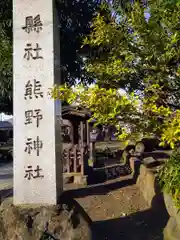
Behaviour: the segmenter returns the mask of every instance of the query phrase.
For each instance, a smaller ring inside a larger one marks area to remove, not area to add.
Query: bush
[[[179,209],[180,207],[180,148],[177,149],[177,150],[173,152],[172,156],[167,161],[164,165],[162,169],[160,170],[159,175],[158,177],[161,188],[166,192],[172,196],[175,204]]]

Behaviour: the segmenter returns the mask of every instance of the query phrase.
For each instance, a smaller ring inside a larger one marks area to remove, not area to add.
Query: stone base
[[[164,240],[179,240],[180,238],[180,229],[175,218],[174,217],[170,217],[166,226],[163,233],[164,237]]]
[[[85,175],[86,176],[80,175],[76,176],[74,176],[74,182],[72,183],[82,185],[87,185],[87,176]]]
[[[88,217],[81,207],[77,207],[76,204],[63,204],[56,206],[51,207],[47,206],[41,207],[43,206],[15,206],[7,202],[3,202],[0,207],[0,239],[7,240],[17,240],[15,239],[28,240],[52,239],[63,240],[72,240],[76,239],[83,240],[91,240],[91,225],[92,221]],[[65,201],[68,202],[68,200]]]
[[[155,180],[156,178],[154,174],[148,169],[143,165],[141,165],[140,169],[140,173],[137,182],[137,184],[143,194],[144,197],[147,202],[148,202],[149,206],[151,206],[152,201],[156,194],[155,187]]]
[[[158,210],[162,209],[163,212],[164,210],[168,214],[165,206],[164,197],[162,192],[158,184],[157,177],[155,169],[150,169],[143,165],[141,165],[140,170],[140,172],[137,180],[137,184],[141,191],[143,195],[149,206],[150,207],[154,207],[152,208]]]
[[[164,239],[167,240],[179,240],[180,238],[180,212],[178,208],[175,205],[171,196],[170,194],[164,193],[164,199],[166,208],[170,217],[168,222],[164,230]]]

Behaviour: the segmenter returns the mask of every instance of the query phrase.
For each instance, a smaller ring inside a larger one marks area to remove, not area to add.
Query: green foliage
[[[84,44],[92,46],[98,49],[95,55],[87,59],[87,69],[96,79],[98,83],[105,84],[105,83],[111,87],[122,87],[130,90],[134,89],[143,91],[153,84],[157,84],[162,88],[158,95],[159,104],[167,105],[168,104],[174,104],[177,108],[179,105],[180,86],[179,75],[179,40],[180,36],[179,29],[179,22],[178,18],[180,9],[180,5],[175,3],[170,5],[166,4],[166,1],[149,1],[149,10],[143,8],[139,1],[135,1],[129,12],[121,12],[119,20],[112,18],[110,22],[106,22],[103,16],[99,15],[94,19],[92,33],[85,39]],[[146,19],[148,10],[149,20]],[[146,94],[147,95],[151,93],[150,89]]]
[[[88,165],[89,167],[93,167],[94,163],[94,160],[92,159],[88,159]]]
[[[10,0],[2,0],[0,3],[0,55],[0,112],[11,113],[12,113],[12,1]]]
[[[99,13],[94,19],[91,33],[84,40],[84,46],[88,45],[95,49],[94,54],[86,58],[86,70],[96,79],[96,85],[88,89],[79,85],[76,90],[70,89],[66,86],[59,87],[59,92],[63,93],[63,101],[69,97],[69,103],[76,101],[81,105],[90,109],[93,113],[92,118],[96,119],[97,123],[106,124],[112,124],[116,126],[118,130],[118,135],[120,139],[126,139],[130,136],[126,128],[120,123],[130,124],[132,134],[142,133],[146,136],[151,135],[155,135],[162,139],[162,144],[169,143],[173,149],[180,140],[180,120],[179,116],[180,100],[180,69],[179,65],[180,47],[179,15],[180,11],[180,5],[179,1],[164,1],[148,1],[148,8],[136,1],[130,6],[128,11],[121,11],[121,15],[109,18]],[[127,96],[119,95],[117,89],[122,88],[126,90]],[[147,18],[147,11],[149,15]]]
[[[74,84],[77,79],[82,82],[86,83],[87,82],[92,82],[93,80],[84,67],[83,57],[86,52],[91,50],[88,48],[81,48],[82,44],[82,40],[86,35],[90,33],[90,24],[97,11],[98,11],[101,0],[73,0],[69,1],[65,0],[56,0],[56,4],[58,12],[59,19],[60,33],[60,51],[61,57],[60,55],[61,63],[61,81],[67,83]]]
[[[92,112],[92,116],[90,121],[96,119],[96,125],[101,124],[110,124],[116,126],[119,131],[119,139],[123,141],[127,134],[123,128],[120,128],[119,122],[122,120],[128,123],[128,122],[136,128],[139,127],[137,123],[142,124],[139,114],[137,97],[132,94],[129,96],[124,96],[119,93],[116,89],[111,89],[100,88],[97,84],[90,88],[86,88],[81,85],[75,88],[69,88],[65,85],[63,86],[55,86],[51,90],[50,95],[51,93],[52,98],[66,100],[70,105],[74,102],[81,105],[82,107],[87,108]]]
[[[174,152],[170,158],[164,165],[162,169],[160,170],[159,175],[159,183],[163,190],[172,196],[175,204],[179,209],[180,207],[180,147],[178,150],[174,151]]]
[[[149,137],[153,135],[159,136],[162,140],[161,145],[168,143],[173,149],[180,140],[180,113],[177,109],[175,113],[170,108],[165,108],[162,106],[158,107],[154,102],[154,98],[151,99],[151,101],[144,101],[141,107],[138,97],[132,93],[129,95],[123,95],[119,93],[116,89],[112,89],[100,88],[97,84],[89,88],[80,85],[75,88],[70,88],[66,85],[62,85],[60,86],[54,86],[50,91],[50,95],[55,99],[60,99],[67,102],[69,105],[75,102],[79,105],[84,108],[88,108],[92,113],[90,121],[96,119],[96,125],[101,124],[109,125],[110,124],[116,126],[117,130],[117,136],[119,140],[135,139],[137,140],[138,136],[141,135],[145,137]],[[129,124],[132,130],[128,132],[125,124]],[[160,117],[164,119],[163,123],[160,124],[158,120]],[[150,109],[151,113],[152,114],[148,115]]]
[[[170,144],[170,145],[173,150],[176,146],[176,145],[180,143],[180,110],[178,110],[172,114],[171,117],[167,118],[164,122],[162,132],[162,141],[167,143]]]

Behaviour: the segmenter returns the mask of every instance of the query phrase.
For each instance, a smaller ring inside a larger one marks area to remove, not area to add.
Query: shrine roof
[[[71,106],[63,106],[62,109],[62,117],[66,117],[67,115],[69,116],[73,116],[85,118],[90,118],[91,113],[86,109],[78,107],[79,106],[73,106],[69,105]]]

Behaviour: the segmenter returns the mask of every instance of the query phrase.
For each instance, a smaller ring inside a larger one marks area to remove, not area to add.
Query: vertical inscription
[[[14,204],[56,204],[58,195],[62,190],[62,185],[61,164],[57,161],[60,157],[60,150],[56,147],[60,145],[60,127],[57,123],[55,102],[48,97],[48,89],[54,85],[60,83],[59,73],[60,71],[59,59],[60,55],[59,50],[59,31],[56,35],[56,27],[58,31],[58,22],[55,23],[56,19],[55,0],[48,0],[45,5],[43,0],[13,0],[13,78],[14,88],[13,87],[14,130]]]

